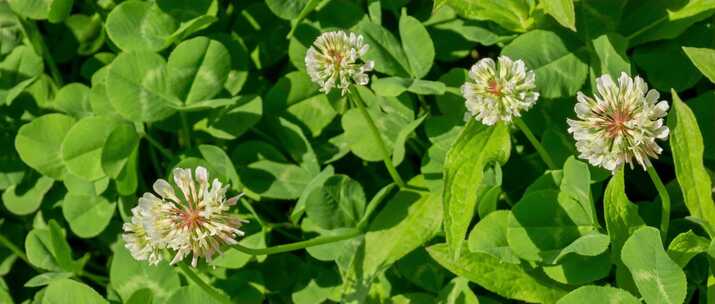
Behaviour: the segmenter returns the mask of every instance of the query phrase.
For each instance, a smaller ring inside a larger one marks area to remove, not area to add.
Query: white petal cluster
[[[666,101],[659,101],[660,94],[655,90],[649,90],[644,80],[640,77],[631,78],[627,74],[622,73],[616,84],[609,75],[603,75],[596,80],[597,86],[593,99],[578,91],[577,98],[578,102],[574,109],[579,119],[567,119],[569,126],[568,131],[573,134],[580,157],[587,160],[593,165],[614,171],[627,163],[633,168],[633,159],[645,169],[650,163],[649,158],[657,158],[662,150],[654,140],[658,139],[663,140],[667,138],[669,131],[662,118],[666,116],[669,106]]]
[[[522,111],[526,111],[534,105],[539,98],[539,94],[536,90],[534,72],[527,69],[525,63],[521,60],[513,61],[510,57],[500,56],[496,63],[490,58],[482,59],[472,66],[469,72],[469,80],[461,87],[467,109],[474,118],[486,125],[492,125],[500,121],[510,122],[515,117],[520,117]]]
[[[226,187],[216,178],[209,184],[208,171],[203,167],[196,167],[194,178],[190,169],[177,168],[173,171],[174,181],[179,190],[178,194],[170,183],[162,179],[157,180],[152,187],[159,197],[151,193],[146,193],[140,198],[137,206],[133,208],[131,221],[123,225],[125,245],[135,259],[145,260],[154,265],[162,260],[161,253],[167,249],[174,253],[171,265],[183,260],[187,255],[192,255],[191,265],[195,267],[200,256],[210,262],[214,255],[221,252],[221,246],[237,244],[236,238],[245,234],[238,229],[243,222],[235,215],[228,212],[229,208],[236,203],[238,196],[226,200]]]
[[[370,81],[367,73],[373,69],[374,65],[374,61],[364,61],[363,57],[367,52],[369,48],[368,44],[364,43],[362,35],[352,33],[347,34],[343,31],[325,32],[319,36],[308,50],[306,54],[305,61],[307,72],[313,81],[319,85],[322,92],[327,93],[336,87],[340,89],[342,95],[345,95],[351,84],[365,85]]]

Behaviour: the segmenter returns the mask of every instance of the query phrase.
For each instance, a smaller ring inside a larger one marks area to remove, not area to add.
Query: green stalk
[[[351,229],[337,235],[321,236],[308,240],[287,244],[274,246],[266,248],[249,248],[238,244],[231,246],[234,248],[244,253],[251,255],[268,255],[293,251],[325,244],[332,243],[353,238],[360,235],[362,232],[357,229]]]
[[[518,117],[513,120],[516,125],[527,138],[532,145],[536,150],[539,155],[550,170],[555,170],[559,169],[553,160],[548,153],[543,147],[540,142],[530,130],[528,126]]]
[[[146,133],[142,136],[164,156],[170,160],[174,158],[174,157],[171,152],[162,146],[160,142],[159,142],[150,135]]]
[[[648,174],[656,188],[661,200],[662,207],[661,210],[661,221],[660,226],[662,238],[664,242],[666,237],[669,226],[670,210],[671,209],[670,198],[666,188],[659,176],[652,165],[648,165],[647,170]]]
[[[182,261],[177,264],[183,273],[192,281],[197,285],[202,288],[205,292],[215,299],[222,303],[230,304],[233,303],[231,300],[216,290],[205,282],[188,266]]]
[[[3,235],[1,233],[0,236],[0,245],[1,245],[7,248],[14,254],[17,256],[27,264],[31,266],[32,266],[24,252],[18,247]]]
[[[392,162],[391,156],[377,127],[368,112],[362,100],[354,89],[355,88],[351,86],[349,94],[350,97],[357,106],[358,109],[364,118],[372,135],[378,143],[378,147],[382,153],[385,166],[394,182],[401,188],[405,188],[405,184]]]
[[[57,86],[61,87],[64,83],[60,72],[54,60],[49,51],[49,49],[38,29],[36,22],[32,20],[27,20],[18,16],[23,31],[25,35],[30,41],[36,52],[40,53],[49,68],[51,76]]]
[[[182,127],[184,138],[184,144],[187,148],[191,149],[192,145],[191,140],[191,132],[189,128],[188,121],[188,120],[185,113],[181,111],[180,116]]]

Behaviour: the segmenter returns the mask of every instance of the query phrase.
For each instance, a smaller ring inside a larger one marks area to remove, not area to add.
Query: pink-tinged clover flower
[[[361,35],[353,33],[347,33],[343,31],[325,32],[319,36],[308,50],[306,54],[305,61],[307,72],[313,82],[319,85],[322,92],[326,93],[330,92],[333,88],[339,88],[344,96],[351,84],[366,85],[370,81],[367,73],[373,69],[374,65],[374,61],[365,61],[363,57],[369,49],[369,45],[364,42]]]
[[[215,255],[221,253],[221,247],[237,244],[236,238],[245,235],[240,229],[242,222],[237,215],[228,212],[230,207],[235,204],[239,196],[227,199],[226,194],[227,188],[216,178],[210,184],[207,170],[203,167],[197,167],[193,177],[190,169],[177,168],[173,172],[174,182],[179,191],[175,192],[175,187],[165,180],[159,178],[152,187],[158,196],[147,192],[140,198],[137,207],[133,208],[131,221],[123,225],[125,245],[136,260],[148,260],[150,264],[158,264],[161,259],[161,251],[167,249],[174,254],[171,265],[181,261],[188,255],[192,256],[191,265],[196,267],[198,259],[204,257],[209,263]]]
[[[665,126],[662,118],[666,116],[669,106],[666,101],[659,101],[660,94],[655,90],[648,90],[648,86],[642,78],[637,76],[633,78],[629,77],[626,73],[622,73],[616,84],[610,75],[603,75],[596,80],[596,90],[593,97],[586,96],[582,92],[578,92],[577,97],[578,102],[574,108],[578,119],[566,119],[569,126],[568,132],[573,134],[580,158],[587,160],[593,165],[602,167],[613,172],[627,163],[633,168],[633,159],[645,169],[650,165],[650,158],[657,158],[662,151],[655,139],[666,140],[670,130]]]
[[[495,63],[490,57],[482,59],[472,66],[468,74],[469,78],[461,88],[465,100],[465,104],[470,116],[486,125],[493,125],[500,121],[511,122],[514,118],[521,117],[521,112],[530,109],[539,98],[539,94],[536,90],[534,72],[527,69],[525,63],[521,60],[514,61],[506,56],[500,56]]]

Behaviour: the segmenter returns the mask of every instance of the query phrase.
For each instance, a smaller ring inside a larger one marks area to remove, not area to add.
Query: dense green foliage
[[[715,0],[201,0],[0,0],[0,303],[217,303],[228,298],[237,303],[648,303],[715,303],[715,210],[713,181],[715,160]],[[222,248],[224,254],[210,262],[201,259],[195,269],[162,261],[157,267],[133,258],[121,237],[138,199],[159,178],[170,178],[173,169],[202,166],[228,186],[230,195],[246,194],[231,211],[246,221],[239,247]],[[641,76],[669,102],[667,141],[656,141],[664,150],[648,172],[636,165],[609,172],[580,159],[565,119],[575,117],[576,92],[594,93],[598,76],[624,73]],[[466,117],[461,87],[476,60],[501,55],[523,60],[535,74],[540,100],[514,125],[501,122],[489,127]],[[369,47],[365,58],[375,62],[368,86],[354,86],[349,94],[321,92],[306,71],[306,51],[321,33],[335,30],[360,33]],[[274,254],[260,249],[312,239],[322,244]]]

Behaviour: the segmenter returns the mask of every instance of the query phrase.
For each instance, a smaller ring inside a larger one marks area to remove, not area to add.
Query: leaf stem
[[[78,275],[79,277],[83,277],[88,279],[100,285],[106,285],[108,281],[109,281],[107,277],[87,272],[83,270]]]
[[[557,170],[558,168],[551,157],[528,127],[521,118],[518,117],[513,120],[516,125],[527,138],[532,145],[536,150],[539,155],[550,170]]]
[[[164,156],[169,159],[173,159],[174,157],[172,153],[167,149],[162,146],[160,142],[153,138],[150,134],[144,132],[143,137],[154,147]]]
[[[661,232],[664,242],[666,238],[669,226],[670,212],[671,207],[669,195],[665,186],[655,169],[652,165],[648,165],[646,171],[647,169],[648,174],[656,188],[660,198],[662,207],[661,210],[661,221],[660,226]]]
[[[405,184],[396,169],[392,161],[391,156],[374,121],[368,112],[363,101],[352,86],[350,89],[349,95],[355,104],[367,123],[371,133],[377,142],[380,150],[383,156],[383,161],[385,166],[394,182],[401,188],[405,188]]]
[[[197,285],[202,288],[205,292],[215,299],[222,303],[230,304],[233,303],[231,300],[224,295],[220,293],[215,289],[202,280],[193,270],[182,261],[177,264],[183,273],[192,281]]]
[[[28,20],[22,17],[18,16],[18,18],[21,22],[22,28],[25,35],[30,41],[35,51],[40,53],[49,68],[51,76],[55,83],[60,87],[64,84],[61,74],[42,36],[40,33],[36,23],[34,20]]]
[[[23,251],[3,235],[1,233],[0,235],[0,245],[1,245],[7,248],[14,254],[17,256],[26,263],[31,266],[33,266],[29,261],[27,257]]]
[[[185,113],[184,112],[180,112],[179,114],[180,116],[184,138],[184,143],[183,143],[186,147],[190,149],[192,148],[191,137],[191,133],[189,127],[188,120]]]
[[[251,248],[245,247],[239,244],[233,245],[232,247],[244,253],[251,255],[268,255],[286,252],[293,251],[315,246],[336,242],[353,238],[363,233],[357,229],[350,229],[340,234],[334,235],[321,236],[308,240],[288,244],[280,245],[264,248]]]

